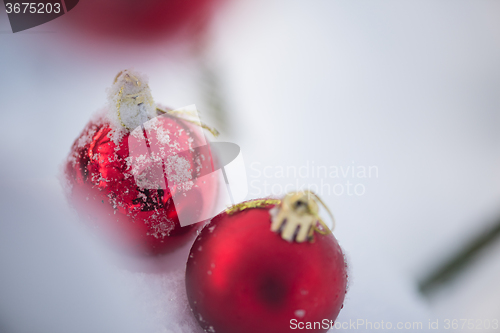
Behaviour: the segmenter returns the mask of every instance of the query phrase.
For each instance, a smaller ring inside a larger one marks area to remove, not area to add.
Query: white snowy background
[[[265,169],[272,173],[282,167],[321,166],[332,167],[377,166],[378,178],[321,178],[310,175],[299,179],[299,184],[344,183],[348,181],[365,186],[364,195],[321,195],[337,218],[336,236],[345,251],[350,268],[349,291],[338,321],[421,322],[426,332],[429,320],[460,319],[500,319],[500,243],[489,249],[453,283],[429,300],[418,294],[418,282],[500,216],[500,3],[496,1],[426,1],[234,0],[220,12],[210,32],[211,43],[204,60],[217,72],[228,115],[221,139],[240,144],[247,167],[251,198],[266,194],[264,182],[281,185],[297,184],[294,178],[261,173]],[[155,100],[176,108],[195,103],[203,113],[204,102],[197,61],[187,56],[183,47],[95,42],[65,30],[72,13],[29,31],[12,34],[3,7],[0,11],[0,208],[0,332],[194,332],[197,326],[189,314],[183,288],[182,263],[189,245],[176,254],[176,265],[167,267],[163,273],[150,273],[147,269],[131,271],[84,232],[66,203],[58,179],[59,169],[71,145],[91,115],[105,104],[105,90],[119,71],[130,66],[147,74]],[[207,122],[217,122],[215,115],[207,114]]]

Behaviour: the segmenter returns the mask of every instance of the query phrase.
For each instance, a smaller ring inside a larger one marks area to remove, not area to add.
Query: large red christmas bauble
[[[336,318],[342,306],[346,290],[347,278],[346,267],[343,254],[334,236],[330,233],[325,235],[317,234],[313,242],[285,241],[280,234],[270,230],[272,217],[270,211],[274,206],[271,200],[259,206],[246,203],[249,208],[230,214],[226,212],[220,214],[204,227],[192,247],[187,264],[186,277],[186,288],[190,306],[197,320],[207,332],[228,333],[270,333],[293,332],[298,327],[306,327],[307,322],[321,322],[307,332],[325,332]]]
[[[166,253],[176,249],[193,237],[198,225],[194,224],[181,227],[178,214],[188,212],[193,221],[210,209],[216,197],[217,190],[215,182],[209,186],[197,186],[198,177],[203,174],[208,174],[213,170],[211,153],[196,125],[173,115],[164,115],[154,118],[134,132],[113,123],[109,116],[115,110],[107,110],[88,123],[73,145],[65,169],[69,198],[85,221],[113,244],[128,253],[144,255],[154,255]],[[163,181],[167,186],[155,185],[143,186],[148,180],[141,179],[133,160],[146,156],[132,156],[131,150],[140,143],[141,138],[147,140],[147,146],[149,150],[161,152],[162,156],[157,156],[160,164],[161,178],[152,181]],[[134,124],[135,118],[125,118],[126,107],[122,106],[122,119]],[[175,195],[184,195],[185,199],[174,202]],[[198,146],[205,149],[192,149]],[[204,177],[205,182],[210,180]]]

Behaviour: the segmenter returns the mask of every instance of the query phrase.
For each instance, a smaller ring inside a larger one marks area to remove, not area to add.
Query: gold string
[[[186,116],[197,117],[197,114],[195,112],[182,110],[172,110],[166,111],[159,108],[156,108],[157,111],[161,113],[171,115],[178,118],[196,125],[208,130],[215,138],[220,134],[218,130],[205,124],[200,121],[192,120],[182,116]],[[123,95],[124,85],[120,89],[118,95],[118,99],[116,103],[117,112],[118,118],[120,122],[123,127],[130,131],[131,129],[126,126],[123,122],[121,118],[120,108]],[[141,86],[141,83],[138,78],[127,72],[125,77],[125,81],[134,83],[137,86]],[[118,78],[126,71],[121,71],[115,76],[114,83],[118,82]]]
[[[122,86],[118,94],[118,99],[116,104],[118,119],[119,119],[122,126],[128,130],[130,130],[123,122],[121,118],[120,110],[121,104],[121,100],[123,93],[124,86]]]
[[[120,71],[116,76],[114,80],[114,83],[116,83],[123,72],[127,72],[126,75],[125,80],[129,82],[132,82],[132,78],[136,81],[134,82],[136,86],[140,86],[141,84],[141,83],[138,79],[138,78],[131,74],[126,70],[122,71]]]
[[[312,227],[320,234],[325,234],[332,233],[332,232],[335,227],[335,219],[333,215],[327,206],[318,195],[317,196],[314,192],[308,191],[304,191],[308,194],[312,195],[323,207],[326,210],[330,217],[332,222],[332,228],[330,229],[325,223],[318,215],[319,214],[314,214],[317,218],[319,222],[327,231],[323,233],[316,225]]]
[[[229,216],[237,212],[243,211],[247,209],[254,208],[263,208],[270,205],[279,205],[282,201],[278,199],[258,199],[256,200],[248,201],[244,202],[234,205],[227,209],[226,208],[226,212]]]
[[[330,217],[332,221],[332,228],[330,229],[323,220],[317,213],[312,211],[309,208],[309,212],[316,218],[318,223],[320,224],[322,228],[319,228],[317,224],[313,224],[309,232],[308,236],[312,244],[314,241],[314,231],[322,235],[327,235],[333,233],[333,229],[335,228],[335,220],[333,215],[329,209],[326,205],[321,199],[318,195],[311,191],[303,191],[308,195],[312,195],[321,205],[326,210]]]
[[[205,124],[201,122],[183,117],[181,116],[183,115],[192,116],[196,116],[195,112],[180,110],[172,110],[166,111],[159,108],[157,108],[157,111],[164,114],[171,115],[178,118],[186,121],[201,127],[204,129],[208,130],[214,137],[216,137],[220,134],[216,129]]]

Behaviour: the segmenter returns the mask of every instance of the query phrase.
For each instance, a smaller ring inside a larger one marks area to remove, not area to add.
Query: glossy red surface
[[[333,235],[324,235],[316,234],[314,243],[290,243],[282,239],[279,234],[270,231],[271,219],[269,212],[270,207],[249,209],[229,216],[224,212],[215,218],[202,230],[192,247],[187,265],[186,278],[186,289],[190,305],[197,320],[207,332],[228,333],[277,333],[298,331],[291,328],[290,321],[295,318],[298,322],[311,322],[336,319],[343,303],[346,291],[347,277],[346,267],[342,251]],[[307,332],[326,332],[327,328],[311,329]]]
[[[140,41],[154,40],[163,37],[168,37],[181,32],[191,35],[196,34],[205,28],[214,10],[214,6],[221,0],[144,0],[140,1],[132,0],[81,0],[75,8],[68,13],[68,21],[78,26],[80,31],[84,33],[90,33],[96,38],[104,38],[117,40]]]
[[[177,194],[178,189],[175,185],[165,189],[146,189],[138,186],[134,177],[131,173],[131,167],[127,160],[129,156],[129,133],[125,134],[116,145],[111,138],[114,130],[103,119],[89,123],[74,143],[64,171],[69,185],[68,195],[71,202],[77,209],[85,222],[109,243],[127,253],[143,255],[155,255],[171,252],[192,238],[199,224],[181,227],[177,215],[179,211],[189,210],[194,218],[202,212],[210,208],[216,197],[217,189],[214,184],[208,192],[205,185],[203,193],[196,188],[196,177],[203,172],[208,174],[212,169],[212,158],[210,152],[202,160],[195,149],[191,154],[187,168],[193,179],[194,187],[189,193],[189,200],[173,203],[172,197]],[[177,118],[168,116],[158,117],[160,124],[158,128],[170,131],[170,146],[163,147],[161,142],[155,141],[155,135],[148,137],[149,145],[164,148],[168,155],[189,151],[190,145],[199,143],[201,139],[191,129],[193,125]],[[164,181],[168,184],[167,176]]]

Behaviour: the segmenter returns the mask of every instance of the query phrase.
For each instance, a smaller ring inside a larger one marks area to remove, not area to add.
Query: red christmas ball
[[[212,172],[212,155],[197,126],[176,116],[166,114],[152,119],[151,113],[157,113],[156,106],[150,110],[135,109],[136,104],[124,105],[127,100],[122,99],[121,118],[118,125],[113,117],[115,110],[107,110],[88,123],[83,131],[73,144],[65,169],[69,198],[85,221],[113,244],[129,254],[154,255],[166,253],[176,249],[193,237],[198,225],[194,224],[181,227],[178,215],[188,216],[194,221],[211,208],[217,192],[215,182],[206,186],[198,186],[198,176]],[[149,155],[141,154],[139,147],[142,141],[144,147],[158,154],[152,162],[148,160]],[[136,111],[150,121],[144,124],[138,123],[134,113],[126,118],[126,111]],[[133,101],[150,98],[142,90],[135,93]],[[142,126],[133,131],[125,127],[138,124]],[[149,175],[156,170],[161,170],[159,175]],[[183,200],[174,200],[175,196],[184,196]],[[147,161],[141,164],[136,162],[142,159]],[[198,146],[205,149],[192,149]]]
[[[141,1],[129,0],[86,0],[81,2],[69,13],[71,22],[76,23],[82,32],[90,33],[97,38],[107,38],[143,41],[152,40],[161,37],[168,37],[183,32],[189,35],[195,35],[205,28],[216,6],[222,0],[145,0]]]
[[[221,333],[270,333],[293,332],[295,328],[315,322],[322,325],[316,324],[309,332],[326,332],[337,316],[342,306],[346,290],[347,279],[346,266],[341,248],[332,234],[316,234],[314,240],[300,243],[295,240],[289,241],[282,238],[286,228],[281,228],[276,232],[271,231],[274,202],[269,200],[261,200],[241,204],[235,209],[224,212],[217,216],[202,230],[192,247],[187,264],[186,277],[186,287],[189,303],[196,318],[205,331]],[[274,210],[281,209],[279,204]]]

